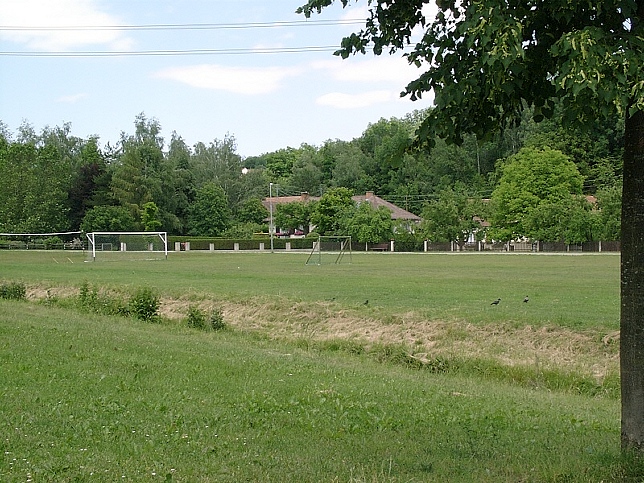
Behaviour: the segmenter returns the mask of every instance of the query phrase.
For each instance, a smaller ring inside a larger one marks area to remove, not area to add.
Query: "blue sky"
[[[0,120],[13,132],[25,120],[39,132],[44,127],[71,123],[72,134],[80,137],[99,136],[101,144],[117,142],[121,132],[132,133],[135,116],[142,112],[159,121],[166,141],[174,130],[190,145],[235,136],[239,153],[246,157],[306,143],[318,146],[328,139],[350,140],[361,135],[368,125],[382,118],[401,117],[415,109],[429,107],[429,101],[412,102],[398,96],[403,87],[420,73],[400,56],[356,56],[343,61],[330,51],[301,51],[305,47],[337,47],[342,37],[361,27],[347,21],[366,18],[366,1],[344,10],[339,3],[303,25],[304,17],[294,12],[305,0],[17,0],[0,0]],[[205,50],[220,51],[196,55],[115,55],[148,51]],[[212,24],[217,28],[185,29],[188,24]],[[294,49],[295,53],[259,53],[277,49]],[[80,52],[100,52],[108,55],[68,56]],[[165,25],[153,30],[150,25]],[[240,48],[245,53],[231,53]],[[113,28],[125,26],[146,28]]]

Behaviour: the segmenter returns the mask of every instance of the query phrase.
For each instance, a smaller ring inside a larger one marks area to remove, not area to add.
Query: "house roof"
[[[377,196],[372,192],[366,192],[365,195],[356,195],[351,198],[358,204],[368,202],[375,210],[382,206],[386,207],[391,213],[392,220],[405,220],[417,222],[421,221],[420,217],[397,206]],[[266,198],[262,201],[263,205],[268,209],[270,209],[271,202],[273,206],[298,202],[303,202],[318,201],[320,197],[311,196],[307,193],[302,193],[298,196],[286,196]]]
[[[394,220],[405,220],[417,222],[421,222],[421,218],[410,212],[401,208],[396,205],[377,196],[372,192],[366,192],[366,195],[361,195],[353,196],[352,199],[359,204],[367,201],[375,210],[382,206],[388,209],[391,213],[391,218]]]

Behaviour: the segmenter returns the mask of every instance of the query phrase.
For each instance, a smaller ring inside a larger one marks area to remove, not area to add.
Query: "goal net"
[[[92,232],[87,234],[88,246],[88,259],[92,261],[103,260],[150,260],[167,259],[168,251],[167,232]]]
[[[320,236],[314,241],[312,249],[305,264],[312,265],[351,263],[352,252],[351,249],[351,236]]]
[[[71,231],[69,232],[31,233],[0,233],[0,249],[37,250],[83,250],[84,246],[81,237],[81,231]]]

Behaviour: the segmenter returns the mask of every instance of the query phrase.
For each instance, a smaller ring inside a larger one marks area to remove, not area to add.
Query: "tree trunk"
[[[640,111],[627,118],[625,125],[625,144],[624,151],[622,215],[621,226],[621,277],[620,362],[622,407],[621,440],[623,449],[631,448],[644,451],[644,112]]]

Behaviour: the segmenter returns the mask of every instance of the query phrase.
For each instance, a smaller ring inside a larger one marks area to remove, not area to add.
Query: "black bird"
[[[492,305],[498,305],[500,303],[501,299],[502,298],[499,298],[497,299],[490,304]]]
[[[529,302],[529,298],[530,297],[526,296],[525,297],[523,300],[524,304],[525,303]]]
[[[369,301],[368,299],[364,302],[363,306],[364,304],[365,306],[368,305]]]

